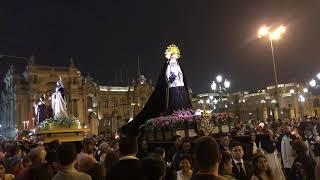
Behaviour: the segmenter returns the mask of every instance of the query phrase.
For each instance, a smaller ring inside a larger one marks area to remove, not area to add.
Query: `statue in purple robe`
[[[39,124],[44,121],[47,117],[46,107],[45,102],[43,98],[44,97],[40,97],[40,101],[38,103],[35,108],[35,112],[37,120],[37,124]]]
[[[160,74],[158,81],[152,94],[144,107],[133,120],[121,128],[122,135],[138,135],[141,127],[146,121],[152,118],[162,116],[169,115],[176,111],[183,110],[188,110],[192,109],[192,106],[190,97],[189,90],[185,76],[181,67],[178,61],[180,57],[180,51],[177,46],[173,45],[169,45],[165,53],[166,60]]]

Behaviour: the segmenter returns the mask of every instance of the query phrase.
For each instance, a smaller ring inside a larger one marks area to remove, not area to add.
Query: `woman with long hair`
[[[272,173],[272,172],[269,165],[268,164],[267,157],[262,154],[258,154],[254,157],[253,162],[253,174],[251,178],[251,180],[274,180]]]
[[[226,151],[224,151],[223,153],[222,151],[222,156],[221,160],[219,164],[219,175],[223,176],[224,177],[229,180],[236,180],[232,173],[233,164],[232,161],[232,157],[231,153],[230,153]]]

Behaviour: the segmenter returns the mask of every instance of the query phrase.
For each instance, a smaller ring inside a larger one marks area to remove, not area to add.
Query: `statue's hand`
[[[169,78],[169,82],[172,83],[175,81],[176,77],[175,75],[171,74]]]

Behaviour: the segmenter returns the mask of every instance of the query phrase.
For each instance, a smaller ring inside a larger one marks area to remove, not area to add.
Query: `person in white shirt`
[[[288,175],[288,173],[292,166],[294,161],[293,150],[291,144],[290,132],[291,130],[289,126],[289,125],[286,124],[284,127],[284,134],[281,140],[281,155],[283,167],[285,171],[285,174]]]

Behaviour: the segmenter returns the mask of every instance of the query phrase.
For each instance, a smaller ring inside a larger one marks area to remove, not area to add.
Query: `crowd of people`
[[[7,180],[15,179],[28,180],[44,180],[48,179],[61,180],[105,180],[162,180],[211,180],[215,179],[244,180],[315,180],[320,179],[320,166],[319,162],[320,150],[320,140],[315,126],[307,125],[301,132],[293,121],[275,121],[260,123],[251,122],[249,126],[238,124],[228,133],[223,133],[213,136],[203,136],[192,140],[178,136],[174,136],[174,144],[168,145],[139,141],[137,137],[106,138],[102,136],[85,137],[79,147],[74,143],[61,143],[57,140],[47,144],[39,143],[34,146],[27,147],[15,142],[3,141],[0,146],[0,179]]]

